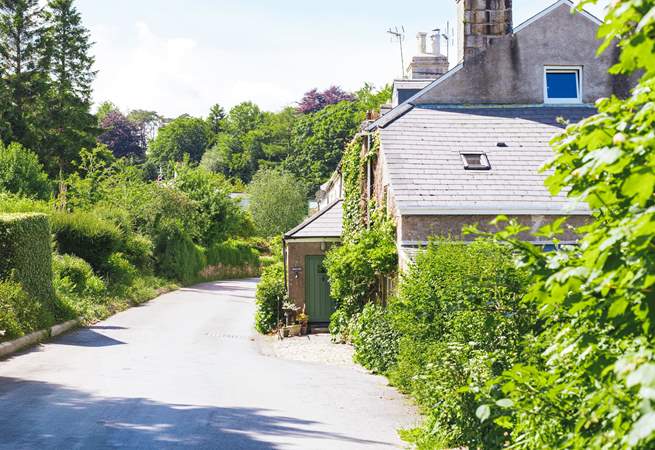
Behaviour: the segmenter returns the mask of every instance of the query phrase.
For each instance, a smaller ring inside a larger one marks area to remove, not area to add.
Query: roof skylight
[[[491,166],[488,157],[485,153],[461,153],[461,156],[464,163],[464,168],[467,170],[490,170]]]

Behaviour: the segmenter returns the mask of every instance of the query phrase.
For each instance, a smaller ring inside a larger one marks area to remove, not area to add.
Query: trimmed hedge
[[[257,309],[256,313],[255,324],[257,331],[264,334],[274,331],[277,326],[280,305],[285,301],[287,294],[284,282],[284,266],[282,262],[278,262],[265,268],[262,275],[260,283],[257,285],[256,298]]]
[[[191,238],[181,227],[181,225],[173,222],[162,223],[160,234],[155,245],[155,255],[157,262],[157,273],[168,278],[181,281],[185,283],[190,283],[198,279],[200,271],[206,267],[206,258],[203,248],[196,245]]]
[[[51,216],[57,247],[59,253],[72,255],[83,259],[89,263],[97,273],[106,272],[110,256],[120,249],[124,239],[121,230],[113,223],[101,219],[90,213],[56,213]]]
[[[259,252],[250,245],[244,242],[238,241],[228,241],[218,244],[216,244],[207,249],[207,265],[212,266],[220,265],[236,267],[251,266],[259,266]]]
[[[21,284],[26,293],[46,305],[51,305],[54,299],[51,242],[50,227],[47,216],[42,214],[1,214],[0,219],[0,280],[10,280]]]
[[[26,294],[21,285],[15,282],[0,282],[0,341],[15,339],[24,335],[38,330],[52,324],[52,316],[48,310],[36,298]]]

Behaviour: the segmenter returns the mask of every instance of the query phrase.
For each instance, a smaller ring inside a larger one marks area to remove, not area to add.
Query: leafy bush
[[[77,213],[56,213],[52,215],[54,234],[59,254],[70,254],[81,258],[88,262],[96,272],[102,273],[106,272],[109,257],[120,248],[124,238],[119,228],[112,223],[101,219],[90,213],[75,212]]]
[[[38,330],[52,324],[52,316],[37,299],[29,295],[23,290],[20,284],[13,282],[4,282],[0,281],[0,341],[13,339]]]
[[[398,297],[390,302],[390,312],[394,330],[401,336],[397,356],[391,350],[385,354],[389,358],[382,366],[390,367],[389,374],[393,383],[414,397],[430,417],[425,432],[453,447],[464,446],[489,449],[502,448],[503,440],[496,424],[492,422],[481,424],[476,415],[478,405],[475,395],[486,383],[510,367],[521,355],[523,337],[533,329],[534,323],[532,312],[520,302],[527,279],[526,275],[515,267],[510,249],[487,241],[477,241],[469,245],[445,240],[433,242],[421,253],[402,281]],[[369,361],[378,361],[380,353],[374,345],[361,349],[359,358]],[[422,439],[423,433],[416,433],[413,438]],[[363,350],[371,348],[373,354],[367,354]]]
[[[331,331],[333,335],[344,334],[344,327],[349,324],[352,316],[360,312],[366,303],[376,300],[379,294],[378,289],[379,283],[382,277],[391,275],[396,270],[398,261],[394,235],[394,226],[389,220],[378,220],[369,228],[356,234],[342,245],[331,250],[327,255],[325,264],[330,282],[332,296],[337,304],[337,310],[331,321]]]
[[[400,334],[393,326],[390,311],[378,305],[368,303],[357,318],[352,333],[352,341],[355,348],[355,360],[362,365],[376,373],[386,373],[388,369],[396,363]]]
[[[189,237],[181,227],[179,223],[173,222],[164,222],[161,227],[161,232],[155,245],[155,255],[157,263],[157,272],[165,277],[181,281],[185,283],[189,283],[197,279],[199,273],[206,265],[206,259],[203,249],[194,244],[193,240]]]
[[[25,148],[21,144],[13,143],[5,148],[0,141],[0,189],[12,193],[27,197],[41,199],[47,199],[51,196],[52,187],[47,175],[43,170],[43,166],[39,163],[38,156]]]
[[[284,281],[284,266],[282,262],[278,262],[265,268],[262,275],[261,280],[257,287],[256,298],[257,311],[255,321],[257,331],[263,334],[269,333],[277,328],[280,307],[287,296],[286,287]]]
[[[29,296],[34,297],[48,309],[52,306],[54,295],[52,283],[52,264],[50,227],[47,216],[40,214],[0,214],[0,276],[0,280],[10,280],[18,282]]]
[[[137,268],[146,273],[152,273],[154,266],[154,246],[152,241],[147,237],[136,234],[130,234],[123,243],[121,250],[129,262]]]
[[[101,294],[105,291],[105,284],[99,277],[95,275],[90,265],[82,259],[74,256],[66,255],[55,255],[53,262],[54,279],[58,281],[66,279],[70,282],[70,290],[78,295],[93,296],[97,296]]]
[[[109,282],[115,285],[121,284],[122,285],[129,285],[134,281],[138,274],[136,269],[122,253],[117,252],[111,255],[108,260],[106,266],[107,275]]]

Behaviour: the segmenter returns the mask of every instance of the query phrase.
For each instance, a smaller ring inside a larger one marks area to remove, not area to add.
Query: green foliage
[[[271,237],[283,234],[296,226],[306,217],[308,210],[308,204],[305,194],[305,189],[301,181],[289,173],[276,170],[261,170],[255,176],[248,189],[250,196],[250,204],[249,208],[253,219],[257,234],[266,237]]]
[[[315,113],[303,115],[297,120],[293,131],[292,146],[297,150],[285,163],[285,167],[297,176],[306,181],[310,192],[314,192],[323,182],[328,179],[337,166],[342,156],[343,150],[355,135],[365,117],[364,113],[359,110],[356,103],[344,101],[335,105],[331,105]]]
[[[430,416],[426,432],[438,435],[452,447],[465,446],[472,448],[502,448],[502,437],[493,432],[499,429],[493,422],[481,424],[476,416],[477,404],[474,393],[517,360],[521,352],[521,343],[534,324],[531,311],[520,303],[527,276],[515,267],[509,248],[485,241],[478,241],[468,244],[443,240],[432,242],[417,258],[416,262],[403,278],[398,297],[391,302],[390,307],[394,329],[401,335],[396,364],[390,369],[390,377],[393,383],[412,395]]]
[[[106,264],[105,268],[109,282],[114,284],[129,285],[135,280],[138,274],[136,269],[125,256],[125,255],[119,252],[111,254]]]
[[[99,296],[104,293],[106,288],[104,282],[100,278],[95,275],[91,266],[87,262],[80,258],[68,255],[55,255],[53,259],[53,264],[54,278],[56,283],[67,282],[70,291],[78,295],[91,296]]]
[[[553,193],[564,192],[573,199],[587,202],[594,214],[594,222],[579,230],[582,240],[577,248],[563,248],[551,254],[543,254],[515,238],[522,228],[513,223],[496,238],[511,243],[534,276],[525,300],[527,305],[539,313],[543,324],[530,348],[539,358],[516,365],[494,384],[480,411],[480,417],[506,426],[513,448],[620,449],[649,449],[655,447],[655,329],[654,318],[655,251],[655,167],[654,146],[655,102],[655,1],[625,0],[610,4],[608,16],[599,31],[609,49],[618,41],[621,51],[619,63],[612,69],[613,73],[643,72],[639,84],[627,99],[609,98],[597,102],[598,114],[568,127],[565,133],[553,142],[557,157],[546,167],[553,172],[546,183]],[[556,240],[561,231],[555,227],[542,233]],[[509,399],[502,406],[494,402]]]
[[[48,199],[51,194],[51,184],[47,176],[38,160],[38,156],[18,143],[13,143],[5,148],[0,141],[0,189],[12,193],[27,197],[39,199]]]
[[[364,217],[362,205],[362,192],[367,169],[366,160],[362,157],[363,147],[363,137],[359,136],[347,145],[342,161],[342,173],[344,197],[343,204],[344,213],[343,226],[343,235],[347,239],[361,229],[364,222]]]
[[[124,241],[120,250],[128,261],[138,269],[148,274],[152,273],[154,266],[154,245],[151,239],[144,236],[136,234],[129,234],[127,238]]]
[[[202,248],[198,247],[184,230],[178,222],[166,221],[161,225],[161,232],[155,243],[155,255],[157,262],[157,272],[161,275],[171,279],[178,280],[185,283],[190,283],[197,279],[200,271],[206,266],[206,258]]]
[[[246,236],[247,234],[246,219],[243,212],[229,196],[230,192],[230,186],[223,176],[210,172],[203,168],[192,168],[185,164],[178,164],[176,168],[177,176],[174,181],[176,189],[187,195],[192,202],[195,210],[195,222],[197,229],[196,236],[200,243],[206,246],[210,246],[214,243],[223,241],[229,237],[240,234]]]
[[[45,310],[44,306],[33,297],[29,295],[24,291],[19,283],[0,281],[0,342],[17,338],[35,331],[52,323],[52,318]]]
[[[20,283],[26,293],[44,305],[46,309],[51,308],[54,297],[52,282],[51,246],[50,227],[47,216],[40,214],[0,214],[0,276],[0,280],[11,280]]]
[[[259,266],[259,252],[246,242],[230,240],[219,244],[215,244],[208,248],[206,253],[208,266],[213,266],[220,265],[237,267],[250,266]]]
[[[191,162],[199,163],[202,157],[209,145],[210,134],[208,125],[204,120],[187,116],[181,116],[160,129],[156,137],[150,146],[150,156],[156,163],[181,162],[187,154]]]
[[[272,332],[277,328],[279,313],[279,309],[286,298],[287,293],[284,281],[284,266],[282,262],[278,262],[265,268],[262,275],[261,280],[257,287],[256,298],[257,310],[255,320],[255,325],[258,332],[265,334]]]
[[[119,249],[123,241],[123,236],[120,229],[112,223],[101,219],[93,214],[81,212],[74,213],[55,213],[51,216],[53,224],[53,230],[57,247],[59,253],[73,255],[81,258],[88,262],[96,272],[103,272],[107,269],[107,265],[110,256]]]
[[[337,311],[333,317],[331,331],[337,335],[342,335],[351,317],[361,311],[366,303],[376,300],[379,296],[379,284],[384,277],[389,277],[396,271],[398,260],[395,242],[395,230],[391,221],[384,218],[378,218],[369,229],[365,229],[353,236],[341,246],[335,248],[328,252],[325,262],[331,288],[331,294],[337,304]]]
[[[355,348],[355,360],[363,366],[376,373],[385,373],[396,363],[400,334],[393,326],[390,311],[378,305],[368,304],[364,308],[361,314],[356,319],[352,334],[352,341]]]

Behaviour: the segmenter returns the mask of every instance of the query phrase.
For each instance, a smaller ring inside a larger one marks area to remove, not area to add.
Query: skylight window
[[[462,153],[461,156],[464,163],[464,168],[467,170],[490,170],[491,166],[488,158],[485,153]]]
[[[582,103],[582,67],[546,67],[544,78],[544,93],[545,103],[558,104]]]

